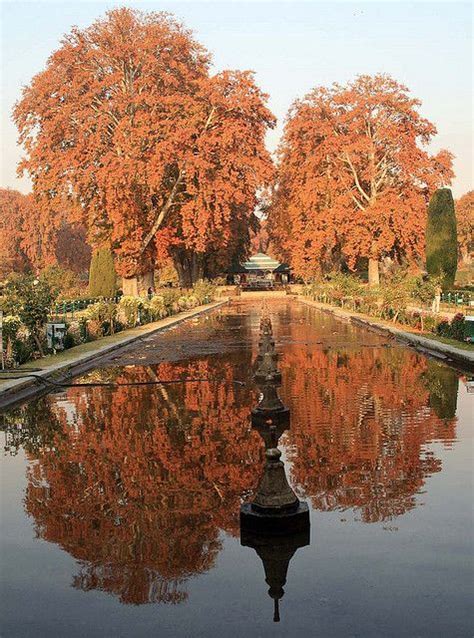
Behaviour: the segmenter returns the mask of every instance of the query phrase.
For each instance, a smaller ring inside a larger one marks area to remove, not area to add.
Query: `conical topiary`
[[[93,297],[113,297],[116,293],[116,274],[114,266],[112,251],[106,247],[97,249],[94,253],[92,257],[89,275],[89,294]]]
[[[455,210],[453,197],[450,188],[441,188],[434,193],[429,203],[426,233],[426,270],[431,275],[444,275],[443,288],[450,288],[454,283],[457,267],[457,234]]]

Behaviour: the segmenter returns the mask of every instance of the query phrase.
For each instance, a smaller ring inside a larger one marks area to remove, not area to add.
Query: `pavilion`
[[[290,277],[290,269],[289,265],[278,261],[263,253],[258,253],[251,256],[248,261],[244,262],[233,268],[229,272],[229,276],[234,284],[240,284],[245,288],[271,288],[289,283]]]

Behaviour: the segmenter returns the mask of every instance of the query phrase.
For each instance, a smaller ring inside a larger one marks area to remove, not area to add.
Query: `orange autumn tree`
[[[24,272],[32,270],[38,271],[47,266],[54,265],[59,265],[78,273],[86,271],[90,261],[90,249],[85,240],[85,228],[79,224],[71,224],[63,221],[58,229],[51,233],[47,226],[40,224],[39,214],[32,194],[24,194],[11,189],[0,189],[0,277],[5,277],[12,272]]]
[[[379,261],[387,256],[397,259],[415,260],[422,256],[427,203],[430,195],[436,188],[450,183],[452,176],[452,155],[444,150],[433,156],[423,149],[437,132],[435,126],[419,114],[420,101],[411,97],[407,88],[386,75],[363,76],[345,86],[335,84],[330,88],[318,87],[301,100],[294,103],[289,113],[279,152],[278,178],[270,214],[270,225],[273,237],[283,254],[289,257],[296,273],[304,277],[312,277],[323,268],[331,267],[341,256],[352,269],[359,258],[368,258],[370,283],[379,283]]]
[[[0,188],[0,278],[5,278],[10,272],[23,272],[31,268],[31,263],[26,244],[27,237],[25,236],[24,229],[25,221],[31,213],[31,197],[9,188]]]
[[[469,264],[472,258],[471,256],[474,250],[474,191],[472,190],[463,195],[456,203],[457,234],[459,250],[459,257],[464,263]]]
[[[26,154],[19,169],[32,177],[35,195],[44,223],[58,225],[65,219],[85,223],[92,246],[110,245],[115,255],[118,272],[126,278],[124,292],[134,293],[141,287],[148,287],[157,255],[171,252],[183,284],[188,285],[202,274],[206,255],[230,242],[235,217],[244,219],[254,211],[258,189],[270,180],[272,171],[271,159],[264,146],[265,131],[275,123],[272,115],[265,105],[266,97],[255,84],[251,72],[226,71],[210,76],[210,55],[174,17],[165,13],[144,13],[124,8],[111,11],[84,31],[74,28],[48,60],[45,70],[35,76],[14,109],[14,116]]]

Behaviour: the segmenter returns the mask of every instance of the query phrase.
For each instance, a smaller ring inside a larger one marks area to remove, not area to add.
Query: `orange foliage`
[[[31,263],[27,244],[28,238],[23,229],[32,209],[32,197],[11,189],[0,188],[0,278],[4,277],[13,271],[23,272],[31,268]]]
[[[32,193],[25,195],[10,189],[0,189],[0,276],[4,277],[11,272],[23,272],[34,269],[39,270],[46,266],[57,264],[79,273],[86,271],[90,261],[90,249],[85,240],[85,232],[83,227],[77,224],[70,225],[64,222],[45,225],[41,223],[38,208],[35,204]]]
[[[455,372],[420,355],[406,356],[406,352],[398,349],[364,348],[357,352],[315,349],[308,353],[300,348],[291,350],[281,366],[284,380],[283,395],[289,397],[287,404],[291,408],[292,426],[288,435],[292,478],[306,496],[311,498],[313,507],[322,510],[359,509],[364,522],[389,520],[415,507],[415,496],[423,486],[428,475],[441,471],[441,461],[425,448],[433,440],[443,440],[449,445],[454,440],[456,421],[454,417],[457,393],[457,378]],[[299,326],[295,324],[291,337],[298,340]]]
[[[83,589],[101,589],[116,594],[126,603],[164,602],[178,603],[187,598],[182,586],[188,577],[209,570],[220,548],[219,530],[237,534],[240,501],[256,483],[256,470],[262,457],[258,436],[250,430],[247,405],[249,401],[248,390],[234,389],[232,368],[229,364],[215,365],[201,361],[187,366],[165,364],[117,375],[113,381],[144,381],[153,379],[210,378],[218,381],[162,386],[119,387],[112,389],[94,388],[85,393],[69,389],[66,409],[63,401],[51,407],[57,423],[57,433],[45,448],[36,453],[38,460],[30,466],[25,508],[34,517],[38,532],[42,538],[59,544],[81,562],[80,573],[74,577],[74,586]]]
[[[470,261],[474,248],[474,191],[471,190],[463,195],[456,203],[457,234],[459,250],[461,259],[466,262]]]
[[[427,202],[434,189],[449,183],[453,175],[451,154],[445,150],[432,157],[422,149],[436,133],[436,127],[418,113],[419,101],[410,97],[407,88],[385,75],[359,77],[347,86],[334,85],[330,88],[317,87],[302,100],[295,102],[290,110],[279,152],[279,173],[269,218],[271,233],[283,256],[290,259],[295,272],[302,277],[312,277],[323,268],[332,268],[343,257],[352,269],[360,256],[376,260],[384,256],[413,260],[422,255]]]
[[[79,274],[87,272],[89,268],[91,259],[91,249],[86,240],[86,228],[81,224],[73,224],[63,223],[59,230],[55,236],[55,255],[57,263],[63,267]]]
[[[258,229],[252,233],[251,238],[251,254],[262,253],[266,254],[270,248],[270,239],[268,231],[268,224],[266,219],[260,220]]]
[[[31,175],[43,225],[58,224],[64,220],[85,223],[91,245],[109,243],[115,250],[119,274],[129,277],[148,270],[156,258],[155,237],[160,253],[168,245],[177,243],[199,253],[225,246],[231,239],[233,218],[247,219],[255,207],[257,189],[269,181],[272,175],[271,159],[264,145],[265,131],[274,125],[274,118],[265,105],[266,97],[257,87],[250,72],[227,71],[211,76],[209,72],[210,56],[181,24],[165,13],[145,13],[123,8],[114,10],[85,30],[73,29],[49,59],[46,69],[34,77],[15,108],[14,117],[27,155],[19,167]]]

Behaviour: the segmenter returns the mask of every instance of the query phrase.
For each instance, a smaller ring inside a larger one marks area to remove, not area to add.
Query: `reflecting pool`
[[[239,507],[253,494],[263,468],[264,452],[261,437],[250,425],[250,412],[258,397],[252,378],[261,312],[261,303],[239,302],[156,335],[104,360],[101,367],[73,382],[83,384],[62,389],[5,412],[0,418],[3,431],[1,523],[1,636],[321,636],[328,637],[471,636],[473,632],[472,455],[473,394],[467,393],[467,376],[388,339],[288,299],[268,301],[282,374],[281,397],[291,412],[291,424],[279,440],[292,489],[311,506],[310,540],[256,547],[239,535]],[[275,622],[268,578],[276,578],[283,587],[279,622]]]

